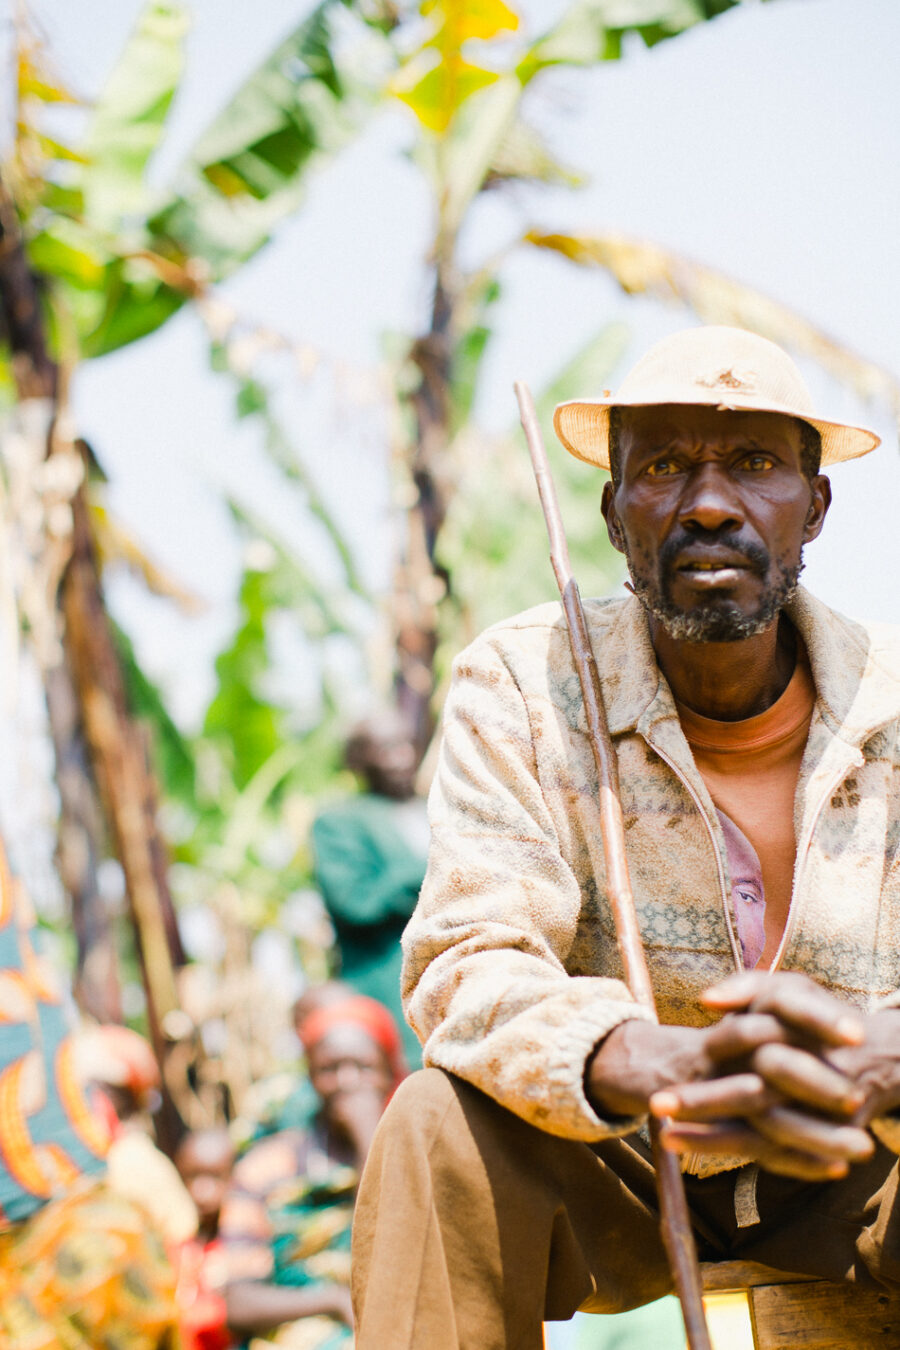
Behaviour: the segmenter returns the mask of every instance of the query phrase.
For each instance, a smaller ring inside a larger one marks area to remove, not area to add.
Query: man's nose
[[[708,463],[699,466],[689,475],[679,506],[679,524],[689,529],[693,527],[708,531],[739,528],[744,522],[745,517],[739,494],[727,471],[717,464]]]

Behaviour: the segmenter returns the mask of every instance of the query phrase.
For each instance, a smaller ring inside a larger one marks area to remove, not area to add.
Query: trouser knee
[[[453,1078],[442,1070],[434,1068],[423,1068],[408,1075],[395,1091],[387,1107],[384,1118],[392,1129],[404,1130],[420,1126],[423,1119],[431,1117],[436,1110],[443,1110],[455,1097]]]
[[[400,1085],[392,1097],[379,1124],[372,1153],[393,1152],[397,1146],[415,1151],[422,1147],[431,1148],[447,1126],[447,1114],[456,1114],[460,1085],[449,1075],[438,1069],[426,1068],[410,1074]]]

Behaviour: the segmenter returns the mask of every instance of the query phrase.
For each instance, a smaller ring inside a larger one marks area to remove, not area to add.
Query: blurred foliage
[[[483,195],[516,187],[518,215],[534,208],[536,190],[548,185],[576,188],[582,180],[576,167],[563,163],[539,128],[531,94],[545,72],[620,58],[626,38],[652,46],[736,6],[734,0],[573,0],[549,29],[533,37],[506,0],[432,0],[421,7],[424,30],[391,79],[388,89],[414,115],[417,135],[412,154],[428,183],[433,203],[434,235],[426,265],[432,273],[434,300],[429,328],[411,339],[397,386],[402,411],[398,466],[408,507],[403,557],[394,598],[394,612],[408,617],[397,628],[399,694],[424,737],[430,722],[423,704],[441,684],[452,654],[487,622],[553,594],[543,523],[526,455],[516,432],[502,439],[487,436],[477,427],[478,392],[510,254],[533,233],[526,228],[513,244],[467,268],[461,264],[459,242],[465,232],[469,246]],[[558,487],[576,569],[586,593],[607,592],[623,570],[608,544],[599,517],[599,481],[560,457]],[[556,399],[609,383],[625,342],[620,329],[603,328],[538,401],[545,410]]]
[[[550,234],[530,230],[525,236],[525,243],[561,255],[579,267],[599,268],[612,277],[628,296],[649,296],[664,303],[686,307],[704,322],[747,328],[814,361],[863,400],[879,400],[900,417],[900,382],[890,371],[849,351],[784,305],[707,266],[656,245],[611,233],[597,236]]]
[[[149,0],[99,99],[78,121],[61,123],[55,108],[76,104],[27,21],[17,27],[17,136],[2,171],[16,202],[30,265],[41,280],[49,332],[64,368],[119,348],[153,331],[256,253],[300,203],[312,168],[335,154],[363,125],[381,88],[367,72],[380,72],[390,15],[370,6],[365,13],[343,0],[324,0],[290,32],[257,71],[252,72],[194,146],[170,188],[152,188],[147,171],[163,139],[183,69],[189,7],[174,0]],[[238,599],[239,622],[233,640],[216,662],[216,684],[201,733],[188,739],[174,726],[162,694],[143,673],[125,633],[116,634],[133,709],[153,725],[155,754],[183,898],[197,902],[227,882],[237,887],[248,922],[270,922],[287,894],[310,879],[305,837],[313,796],[340,777],[338,711],[324,660],[320,697],[305,726],[266,689],[272,660],[268,629],[287,616],[313,646],[350,632],[310,568],[266,537],[266,523],[250,521],[235,502],[235,518],[250,547],[263,545],[264,565],[246,567]],[[273,462],[326,532],[340,565],[334,588],[364,594],[349,548],[270,406],[268,391],[256,380],[236,374],[214,342],[212,364],[236,378],[236,415],[260,421]],[[92,527],[104,565],[125,564],[155,591],[188,601],[107,513],[100,484],[93,484]],[[73,136],[45,134],[53,118]],[[3,388],[12,389],[7,358],[0,365]],[[337,31],[345,60],[339,70],[334,50]]]
[[[19,42],[17,146],[9,168],[12,191],[21,209],[31,262],[42,275],[52,278],[52,302],[64,317],[72,358],[102,355],[154,331],[193,296],[252,257],[301,202],[309,169],[336,153],[360,129],[379,90],[360,76],[339,72],[332,49],[337,11],[346,11],[367,34],[367,54],[382,41],[382,22],[360,16],[348,0],[323,0],[244,83],[200,139],[169,190],[155,191],[148,185],[147,168],[162,139],[182,70],[189,7],[171,0],[150,0],[103,92],[91,110],[86,133],[74,146],[50,139],[40,130],[47,105],[72,100],[66,89],[43,74],[39,47],[25,30]]]
[[[468,640],[501,616],[556,597],[546,533],[529,458],[523,452],[518,428],[511,427],[507,435],[490,440],[462,435],[459,450],[466,489],[453,496],[439,556],[453,576],[457,621],[452,626],[454,640]],[[584,595],[608,594],[622,574],[621,562],[606,544],[600,509],[600,480],[596,472],[567,455],[554,456],[553,471],[560,500],[565,503],[565,523],[572,558]],[[605,385],[623,353],[628,334],[624,324],[609,325],[579,353],[535,399],[546,443],[551,444],[553,410],[557,402]]]
[[[435,291],[435,309],[423,333],[407,335],[386,361],[384,424],[394,429],[398,497],[410,522],[432,488],[440,505],[426,553],[404,573],[422,623],[442,632],[437,674],[452,651],[490,620],[553,595],[542,518],[519,434],[489,436],[478,425],[479,393],[503,301],[504,269],[513,248],[556,247],[578,265],[605,266],[622,280],[614,259],[559,246],[529,228],[528,212],[542,187],[576,188],[582,177],[546,141],[530,108],[531,92],[546,71],[619,59],[629,40],[654,45],[737,6],[740,0],[573,0],[550,28],[534,36],[507,0],[321,0],[246,79],[200,137],[169,184],[157,187],[150,172],[182,80],[189,6],[176,0],[150,0],[97,102],[69,124],[63,114],[74,101],[26,24],[17,33],[17,130],[3,173],[17,203],[31,267],[39,275],[56,356],[67,367],[118,349],[160,328],[188,303],[215,306],[215,286],[254,257],[300,207],[314,172],[340,154],[382,109],[403,109],[413,135],[413,158],[430,188],[435,235],[422,272]],[[329,556],[325,568],[299,544],[290,548],[239,499],[229,503],[247,547],[234,635],[216,662],[215,685],[200,733],[184,737],[121,633],[118,644],[134,708],[153,724],[179,895],[186,903],[205,902],[227,887],[237,891],[245,923],[270,923],[286,896],[309,884],[306,831],[318,796],[350,785],[339,764],[346,703],[337,667],[365,670],[368,637],[380,611],[357,567],[353,549],[317,487],[314,468],[278,413],[275,392],[247,350],[211,323],[211,362],[234,386],[235,416],[256,424],[280,483],[304,508]],[[592,470],[560,455],[558,482],[574,560],[585,593],[606,592],[621,573],[600,529],[598,480]],[[605,324],[537,398],[545,429],[556,400],[609,383],[626,341],[622,326]],[[509,247],[467,271],[460,263],[458,242],[484,194],[518,187],[521,229]],[[105,561],[126,563],[154,588],[184,601],[107,516],[98,498],[93,525]],[[274,634],[286,625],[319,693],[303,707],[272,679]],[[9,401],[9,364],[0,359],[0,400]]]
[[[233,348],[226,342],[214,341],[211,348],[212,369],[231,376],[235,386],[235,415],[238,420],[252,418],[261,427],[265,449],[283,481],[285,490],[299,493],[306,511],[323,528],[340,574],[340,581],[335,589],[343,588],[364,599],[371,598],[358,572],[351,548],[304,460],[274,409],[275,398],[272,390],[259,374],[246,368],[246,354],[239,366],[234,362]],[[318,595],[313,598],[319,601],[323,618],[328,607],[328,597],[323,583]],[[332,617],[331,624],[340,628],[340,622]]]

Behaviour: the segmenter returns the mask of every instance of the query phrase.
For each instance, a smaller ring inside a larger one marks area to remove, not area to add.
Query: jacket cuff
[[[630,1118],[620,1117],[605,1119],[597,1114],[584,1092],[585,1065],[589,1057],[603,1039],[617,1026],[629,1020],[655,1021],[653,1014],[641,1004],[612,1001],[586,1008],[566,1022],[565,1031],[551,1044],[547,1065],[546,1086],[550,1119],[542,1126],[550,1132],[591,1142],[633,1134],[646,1118],[644,1114]]]

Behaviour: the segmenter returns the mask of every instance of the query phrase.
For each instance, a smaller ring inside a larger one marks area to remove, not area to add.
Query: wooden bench
[[[761,1265],[743,1262],[723,1262],[702,1265],[703,1285],[707,1294],[745,1291],[756,1350],[900,1350],[900,1293],[860,1288],[777,1271]]]

